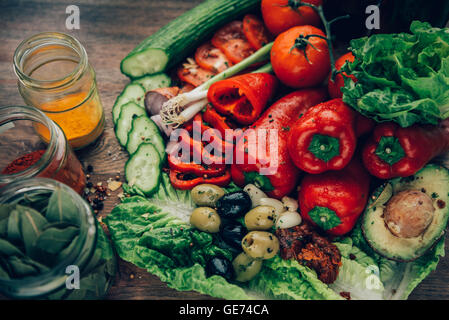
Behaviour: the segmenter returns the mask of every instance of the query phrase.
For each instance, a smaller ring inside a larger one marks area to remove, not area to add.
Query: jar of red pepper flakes
[[[81,164],[69,145],[63,132],[59,126],[40,111],[34,108],[23,106],[13,106],[9,107],[0,107],[0,187],[18,180],[34,177],[43,177],[55,179],[69,186],[81,195],[86,185],[86,178]],[[47,130],[46,136],[50,137],[49,142],[41,140],[41,135],[36,132],[37,128]]]

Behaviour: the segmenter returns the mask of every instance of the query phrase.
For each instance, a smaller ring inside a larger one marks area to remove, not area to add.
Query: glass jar
[[[64,134],[58,125],[53,122],[43,113],[35,108],[23,106],[13,106],[9,107],[0,107],[0,187],[14,181],[34,177],[45,177],[54,179],[64,183],[71,187],[77,192],[81,194],[84,190],[86,183],[86,178],[81,164],[68,144]],[[31,165],[27,167],[23,157],[37,154],[35,152],[40,152],[40,158]],[[40,138],[43,135],[49,138],[44,141]],[[36,134],[37,128],[39,128],[41,134]],[[24,169],[20,171],[14,169]]]
[[[54,32],[48,32],[35,35],[23,41],[16,50],[14,54],[14,70],[19,79],[18,83],[19,91],[27,105],[33,106],[41,110],[62,128],[71,146],[76,150],[92,143],[102,134],[105,124],[104,112],[97,89],[95,72],[88,62],[86,51],[79,41],[67,34]],[[38,130],[43,138],[49,140],[43,127],[42,132]]]
[[[79,215],[79,233],[62,260],[49,270],[41,274],[20,279],[10,279],[0,278],[0,292],[10,298],[67,299],[95,299],[102,298],[106,293],[114,279],[117,266],[117,262],[110,243],[103,230],[93,215],[90,206],[76,192],[64,185],[54,180],[42,178],[34,178],[15,182],[0,189],[0,204],[11,204],[18,199],[22,199],[25,194],[29,197],[46,192],[53,192],[58,189],[65,191],[76,208]],[[75,274],[74,269],[78,268],[79,284],[76,288],[76,279],[72,280],[70,276]],[[71,284],[67,288],[67,283]]]

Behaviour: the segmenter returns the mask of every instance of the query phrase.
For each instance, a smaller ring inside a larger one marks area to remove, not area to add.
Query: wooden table
[[[75,2],[80,7],[80,30],[67,30],[65,26],[66,15],[66,7],[75,3],[69,0],[30,0],[26,1],[10,0],[1,0],[0,5],[0,105],[22,105],[23,101],[17,90],[17,79],[13,71],[12,64],[14,50],[22,40],[38,32],[57,31],[68,33],[78,38],[86,48],[90,62],[96,71],[99,90],[106,114],[106,129],[102,137],[93,145],[77,153],[84,166],[92,165],[94,169],[91,181],[105,183],[109,178],[113,178],[118,174],[122,177],[124,164],[128,157],[118,144],[114,135],[111,114],[111,108],[116,98],[128,82],[128,78],[121,74],[119,68],[120,60],[143,39],[171,20],[198,4],[202,0],[166,0],[162,1],[110,0],[79,0]],[[118,278],[108,294],[108,299],[209,299],[209,297],[193,292],[180,292],[170,289],[156,277],[124,261],[120,261]],[[418,286],[409,298],[415,299],[449,299],[449,255],[440,261],[437,269]],[[99,216],[104,216],[118,203],[117,190],[105,203],[105,207]],[[445,247],[449,247],[448,239]]]

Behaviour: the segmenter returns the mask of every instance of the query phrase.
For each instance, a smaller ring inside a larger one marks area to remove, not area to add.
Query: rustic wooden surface
[[[119,66],[121,59],[143,39],[174,18],[201,2],[201,0],[128,1],[124,0],[80,0],[76,1],[52,0],[1,0],[0,5],[0,106],[24,104],[17,90],[17,79],[13,71],[12,62],[14,50],[22,40],[38,32],[51,31],[65,32],[77,37],[86,48],[90,62],[96,71],[98,85],[106,116],[106,130],[100,139],[93,145],[76,153],[85,166],[89,164],[94,167],[92,182],[105,182],[118,174],[123,178],[122,172],[127,155],[119,146],[114,135],[111,114],[111,108],[116,98],[128,81],[126,77],[120,73]],[[129,263],[120,260],[119,271],[115,284],[109,292],[107,298],[112,299],[209,299],[209,297],[193,292],[179,292],[169,288],[155,277]],[[449,255],[440,261],[437,269],[417,287],[410,297],[412,299],[449,299]],[[79,5],[81,22],[79,30],[67,30],[65,26],[66,15],[66,7],[72,4]],[[117,190],[105,203],[105,207],[99,215],[104,216],[118,203]],[[449,241],[445,242],[449,248]]]

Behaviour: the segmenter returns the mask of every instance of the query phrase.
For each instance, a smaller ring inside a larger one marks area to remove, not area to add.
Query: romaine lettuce
[[[412,263],[397,263],[383,258],[373,252],[364,239],[359,224],[350,236],[335,241],[342,255],[342,265],[336,281],[329,286],[320,281],[314,271],[293,260],[284,260],[277,256],[273,259],[264,261],[261,272],[248,283],[230,283],[220,276],[207,277],[204,266],[209,259],[215,256],[221,256],[231,259],[233,252],[212,235],[192,228],[188,223],[188,217],[194,206],[188,192],[175,190],[170,184],[167,175],[163,174],[161,185],[157,194],[149,199],[137,196],[124,199],[104,220],[108,227],[117,252],[121,258],[157,276],[171,288],[186,291],[194,290],[215,297],[227,299],[331,299],[335,300],[343,299],[341,293],[349,293],[351,299],[406,299],[412,290],[435,268],[440,256],[444,255],[444,242],[442,241],[426,255]]]

